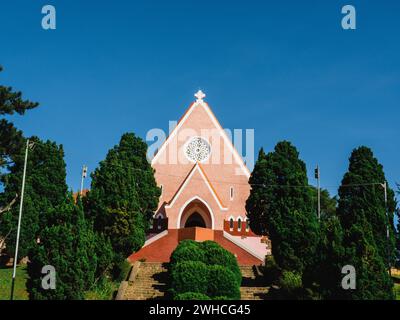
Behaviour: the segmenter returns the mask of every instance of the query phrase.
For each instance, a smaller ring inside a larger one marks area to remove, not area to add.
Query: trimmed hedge
[[[240,287],[237,283],[237,279],[235,275],[232,271],[227,268],[220,265],[213,265],[209,267],[208,278],[208,283],[207,294],[211,297],[226,297],[229,299],[240,299]]]
[[[204,300],[202,299],[197,299],[198,294],[204,298],[204,296],[218,300],[240,299],[240,287],[242,276],[235,256],[213,241],[207,241],[200,243],[190,240],[185,240],[180,243],[171,256],[169,269],[171,284],[171,291],[175,299],[184,300]]]
[[[186,293],[179,294],[174,297],[174,300],[211,300],[211,298],[204,294],[195,292],[184,292]]]
[[[179,262],[188,261],[196,261],[205,262],[204,252],[198,243],[192,240],[183,240],[185,241],[181,241],[177,248],[175,249],[170,258],[170,268],[173,268],[174,265]]]
[[[192,292],[206,294],[208,286],[208,267],[203,262],[195,261],[182,261],[184,262],[179,262],[172,268],[171,273],[171,281],[172,291],[174,295],[187,292]]]
[[[234,273],[237,282],[239,286],[241,285],[242,277],[237,261],[234,255],[230,252],[226,250],[216,243],[212,241],[206,241],[201,244],[204,252],[205,263],[209,265],[218,265],[226,267]]]

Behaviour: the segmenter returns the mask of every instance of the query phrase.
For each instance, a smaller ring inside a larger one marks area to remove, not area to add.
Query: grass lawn
[[[26,290],[26,282],[28,277],[26,269],[26,266],[17,267],[16,279],[14,291],[14,300],[28,300],[28,294]],[[0,300],[10,300],[11,286],[12,274],[13,270],[12,268],[0,268]]]
[[[399,283],[395,283],[394,287],[395,295],[395,299],[400,301],[400,285]]]
[[[395,298],[396,300],[400,300],[400,270],[393,269],[392,272],[392,278],[394,282],[394,286]]]

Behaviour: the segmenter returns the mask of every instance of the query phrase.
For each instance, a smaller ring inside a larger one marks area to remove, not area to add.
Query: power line
[[[222,184],[248,185],[252,186],[256,186],[268,188],[317,188],[312,185],[285,185],[269,184],[243,183],[233,181],[208,179],[210,182]],[[366,183],[351,184],[333,185],[327,185],[323,188],[337,188],[341,187],[346,188],[378,185],[383,186],[384,182],[370,182]],[[149,173],[148,171],[138,168],[132,167],[134,166],[124,165],[125,166],[114,164],[109,163],[106,165],[116,166],[124,169],[128,167],[131,169],[144,172]],[[178,175],[162,173],[157,172],[156,175],[160,175],[181,178],[185,178],[189,175]],[[35,145],[37,143],[44,145],[46,143],[35,141]],[[193,179],[201,181],[202,179],[197,178],[193,178]],[[99,167],[95,169],[97,171]],[[100,162],[104,162],[104,160]]]
[[[224,184],[246,185],[263,187],[280,188],[316,188],[312,185],[289,185],[267,184],[247,183],[243,183],[232,181],[222,180],[208,179],[210,182]],[[337,185],[330,185],[324,186],[325,188],[352,187],[380,185],[384,184],[380,182],[370,182],[368,183],[349,184]],[[113,164],[109,163],[108,165],[115,166],[122,168],[128,167],[131,169],[147,173],[151,173],[150,172],[142,169],[127,165],[121,166],[123,165]],[[181,178],[185,178],[189,175],[177,175],[157,172],[156,175],[160,175]],[[202,178],[191,178],[197,180],[202,181]]]

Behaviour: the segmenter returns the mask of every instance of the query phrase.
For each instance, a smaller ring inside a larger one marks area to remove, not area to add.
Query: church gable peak
[[[222,127],[209,106],[204,100],[206,96],[202,90],[199,90],[194,96],[196,97],[196,101],[192,103],[161,147],[152,159],[152,165],[159,163],[158,160],[162,155],[166,158],[166,153],[170,144],[172,145],[177,144],[177,139],[184,129],[185,130],[183,136],[190,139],[188,132],[196,132],[196,134],[191,135],[192,137],[197,136],[203,136],[202,132],[208,132],[209,135],[215,136],[215,132],[222,140],[224,145],[226,145],[232,156],[233,161],[241,168],[242,174],[249,178],[250,173],[243,160],[233,145],[232,142],[225,131]],[[174,144],[170,142],[174,140]]]

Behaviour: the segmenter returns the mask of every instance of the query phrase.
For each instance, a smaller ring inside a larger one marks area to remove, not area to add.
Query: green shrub
[[[171,256],[169,269],[170,275],[171,292],[175,299],[184,300],[200,300],[198,295],[193,296],[193,294],[201,294],[217,300],[221,300],[240,299],[240,287],[242,276],[235,256],[213,241],[207,241],[200,243],[190,240],[185,240],[180,243]]]
[[[185,261],[181,262],[177,262],[171,270],[171,288],[174,295],[187,292],[193,292],[206,294],[207,292],[208,267],[202,262],[198,261]]]
[[[201,246],[204,252],[205,263],[209,265],[218,265],[226,267],[232,271],[239,286],[240,286],[242,280],[242,276],[237,261],[236,257],[230,252],[226,250],[216,243],[212,241],[206,241],[201,244]]]
[[[229,268],[219,265],[213,265],[209,266],[208,279],[208,285],[207,292],[208,296],[213,297],[226,297],[230,299],[240,299],[240,287],[237,282],[237,279],[235,275]]]
[[[174,300],[212,300],[206,295],[201,293],[193,292],[184,292],[186,293],[179,294],[174,297]]]
[[[281,270],[278,265],[277,265],[273,256],[267,256],[265,260],[264,272],[264,276],[267,284],[270,285],[277,282],[279,279],[281,275]]]
[[[198,243],[192,240],[184,240],[179,244],[172,254],[170,260],[170,266],[172,269],[174,265],[179,262],[188,261],[196,261],[205,262],[204,252]]]

